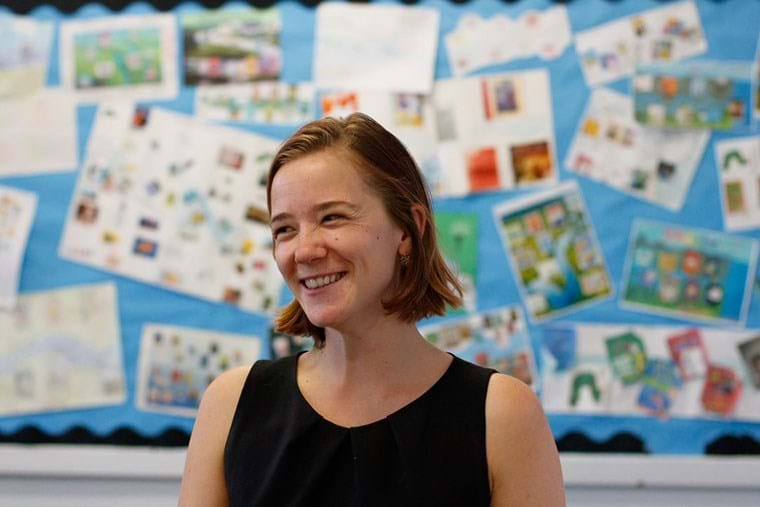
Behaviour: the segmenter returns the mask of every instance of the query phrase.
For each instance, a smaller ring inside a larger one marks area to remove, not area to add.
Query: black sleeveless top
[[[485,425],[485,402],[489,378],[494,371],[477,366],[455,357],[443,376],[427,391],[418,398],[384,419],[362,426],[346,428],[328,421],[318,414],[302,396],[296,381],[297,355],[274,361],[260,360],[253,365],[245,382],[227,440],[224,455],[225,477],[231,506],[331,506],[486,506],[491,503],[486,454]]]

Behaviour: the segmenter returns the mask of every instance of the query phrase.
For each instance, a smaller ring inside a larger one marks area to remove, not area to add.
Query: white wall
[[[96,507],[155,507],[176,505],[184,454],[183,450],[149,449],[132,449],[72,446],[9,446],[0,446],[0,507]],[[626,506],[679,507],[756,507],[760,506],[760,458],[706,458],[650,457],[615,455],[581,455],[563,454],[562,463],[567,485],[568,506],[575,507]]]

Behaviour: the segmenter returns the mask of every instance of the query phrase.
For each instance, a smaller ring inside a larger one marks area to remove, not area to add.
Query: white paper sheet
[[[709,140],[709,130],[674,131],[646,127],[634,121],[631,98],[606,88],[593,90],[565,160],[565,165],[569,170],[604,183],[639,198],[674,211],[682,208],[697,168]]]
[[[126,391],[118,317],[116,287],[111,283],[51,290],[22,295],[13,311],[0,313],[0,390],[0,415],[12,415],[26,413],[75,409],[124,403]]]
[[[377,89],[396,92],[429,93],[433,83],[440,13],[436,9],[393,5],[333,3],[328,1],[317,6],[314,56],[314,79],[316,87],[324,89]]]
[[[17,293],[20,274],[27,242],[34,218],[37,204],[37,197],[34,193],[19,190],[4,186],[0,186],[0,309],[12,309],[16,303]]]
[[[42,21],[29,17],[12,15],[5,13],[0,13],[0,99],[29,94],[41,89],[45,84],[54,30],[53,22],[48,21]]]
[[[3,100],[0,104],[3,112],[0,118],[0,176],[24,175],[47,172],[74,171],[78,166],[76,104],[71,94],[61,89],[43,89],[31,95]]]

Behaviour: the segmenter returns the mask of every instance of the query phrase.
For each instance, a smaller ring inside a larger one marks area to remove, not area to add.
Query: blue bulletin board
[[[69,172],[18,177],[0,177],[0,184],[37,193],[38,207],[23,265],[19,290],[23,293],[112,280],[117,288],[124,362],[128,395],[124,405],[0,418],[0,433],[5,441],[17,441],[31,429],[54,440],[76,428],[89,434],[90,441],[127,431],[134,443],[160,441],[160,436],[190,434],[193,419],[139,411],[135,406],[135,391],[141,328],[147,322],[257,335],[262,341],[262,356],[268,357],[269,320],[224,304],[204,301],[61,259],[57,252],[79,168],[73,166]],[[730,132],[712,132],[681,210],[674,211],[651,204],[569,171],[564,162],[591,91],[584,78],[575,48],[571,43],[557,59],[523,58],[477,70],[471,75],[544,68],[549,74],[560,181],[576,180],[583,194],[614,286],[621,290],[629,235],[634,220],[639,218],[722,231],[721,203],[713,150],[715,142],[736,136]],[[600,445],[614,441],[623,442],[621,450],[666,454],[702,455],[708,452],[708,446],[723,437],[749,437],[756,453],[760,452],[760,423],[725,420],[572,415],[549,414],[550,424],[561,448],[594,451]],[[493,206],[529,194],[531,190],[512,190],[434,200],[435,211],[477,213],[480,237],[476,284],[478,312],[522,302],[493,217]],[[760,2],[737,0],[697,0],[697,6],[709,47],[699,58],[753,62],[756,56],[760,18]],[[281,11],[283,62],[281,79],[290,82],[311,81],[315,27],[315,8],[288,1],[274,4]],[[424,0],[415,4],[440,11],[439,37],[435,65],[435,79],[452,77],[443,39],[466,13],[474,12],[486,19],[500,12],[513,20],[531,10],[541,11],[556,4],[545,0],[510,2],[476,0],[458,5],[444,0]],[[566,4],[573,33],[668,3],[651,0],[615,2],[602,0],[579,0]],[[657,324],[684,324],[680,319],[621,309],[616,296],[560,318],[562,322]],[[87,4],[71,13],[63,13],[48,5],[39,5],[24,13],[36,19],[54,21],[57,35],[62,20],[156,13],[154,6],[138,1],[113,12],[100,4]],[[97,109],[90,105],[77,108],[79,159],[81,164]],[[193,111],[194,88],[181,85],[177,99],[144,103],[191,115]],[[760,285],[754,282],[745,328],[760,329]],[[61,81],[57,41],[53,43],[47,85],[56,87]],[[287,138],[296,128],[251,126],[249,130],[279,139]],[[176,15],[203,10],[198,3],[182,3],[168,11]],[[608,86],[626,95],[630,93],[630,79],[619,79]],[[528,325],[536,347],[541,334],[542,324]],[[760,240],[760,228],[741,231],[740,235]],[[225,4],[224,9],[246,6],[238,1]],[[182,56],[181,30],[177,32],[181,60]],[[752,445],[737,450],[751,454]],[[12,11],[0,6],[0,13]]]

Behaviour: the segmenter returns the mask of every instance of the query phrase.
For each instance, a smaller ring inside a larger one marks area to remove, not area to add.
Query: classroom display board
[[[704,455],[721,438],[746,437],[760,448],[760,52],[760,2],[698,0],[623,2],[580,0],[574,2],[477,0],[460,5],[441,0],[425,0],[414,4],[325,2],[313,7],[282,1],[264,9],[233,1],[215,9],[185,2],[161,13],[142,1],[115,11],[92,3],[66,14],[42,4],[21,15],[0,6],[0,323],[0,437],[7,442],[30,428],[53,439],[76,430],[101,439],[122,431],[154,443],[167,433],[188,435],[204,388],[225,369],[309,348],[309,340],[272,332],[273,312],[290,298],[273,262],[265,191],[268,166],[280,142],[309,120],[366,111],[399,137],[415,158],[431,190],[442,252],[463,283],[465,307],[419,324],[427,340],[466,359],[521,378],[540,395],[558,443],[580,436],[587,450],[622,437],[638,443],[625,449],[660,454]]]

